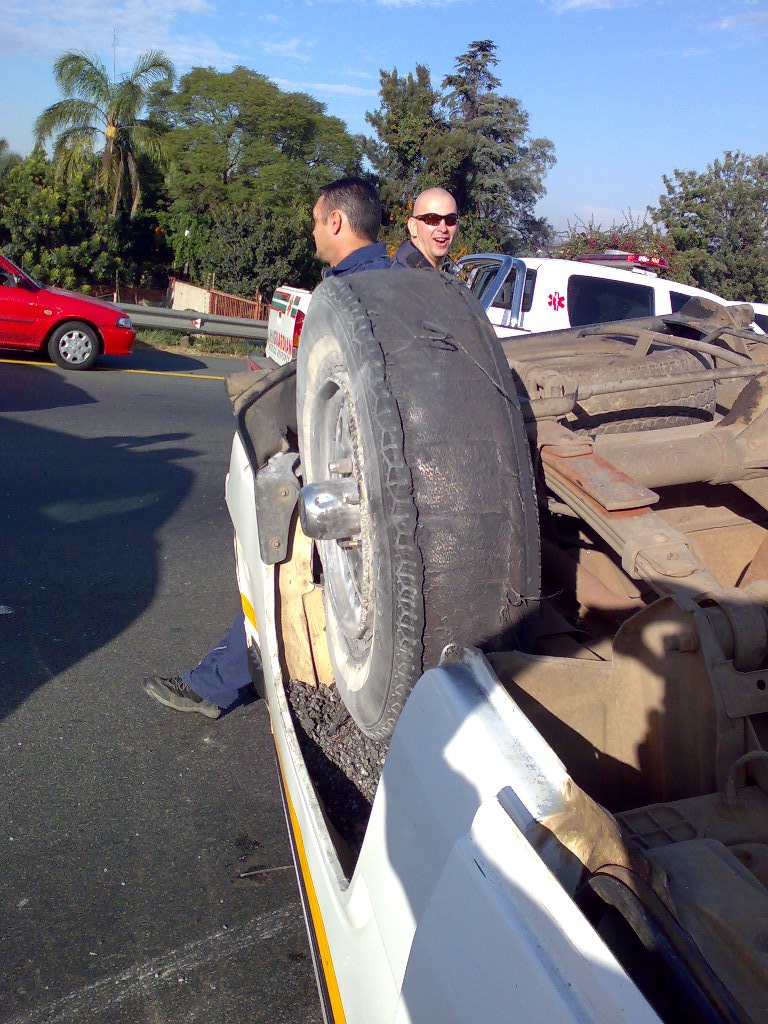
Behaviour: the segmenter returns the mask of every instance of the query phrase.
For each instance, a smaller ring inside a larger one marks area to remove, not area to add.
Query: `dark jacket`
[[[388,256],[386,244],[377,242],[362,247],[352,252],[334,267],[326,268],[323,274],[323,278],[332,277],[337,277],[361,271],[387,269],[392,266],[392,259]]]
[[[398,248],[391,264],[395,267],[409,269],[435,269],[423,253],[412,243],[410,239],[406,239]],[[445,272],[454,266],[451,261],[446,260],[440,268],[440,272]]]
[[[432,265],[418,248],[412,243],[410,239],[405,239],[398,248],[395,254],[393,264],[395,266],[410,269],[434,269]]]

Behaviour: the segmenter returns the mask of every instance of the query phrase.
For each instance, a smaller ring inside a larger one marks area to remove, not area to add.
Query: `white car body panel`
[[[424,673],[409,699],[394,732],[358,861],[350,880],[345,876],[300,751],[285,694],[277,640],[274,567],[261,563],[254,509],[254,480],[242,442],[235,436],[227,485],[227,501],[237,535],[238,573],[248,633],[261,645],[267,696],[295,856],[326,1020],[351,1024],[458,1024],[513,1021],[651,1024],[659,1019],[525,836],[533,821],[558,809],[571,781],[560,761],[516,705],[479,653],[455,650],[441,666]]]

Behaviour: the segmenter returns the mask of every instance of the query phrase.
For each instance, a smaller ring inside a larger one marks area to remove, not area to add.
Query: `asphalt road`
[[[208,1024],[318,1024],[321,1018],[277,785],[267,711],[262,702],[246,701],[217,721],[168,711],[142,693],[140,681],[148,673],[174,674],[191,666],[226,631],[238,609],[229,520],[222,495],[234,422],[220,376],[244,366],[240,360],[142,352],[84,373],[59,370],[6,352],[0,364],[0,768],[0,1023],[5,1024],[175,1024],[204,1021]]]

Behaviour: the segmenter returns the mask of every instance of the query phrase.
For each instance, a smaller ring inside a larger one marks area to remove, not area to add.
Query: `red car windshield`
[[[44,286],[38,281],[27,271],[17,265],[7,256],[3,255],[3,259],[9,266],[9,268],[19,276],[26,278],[39,288],[44,288]]]

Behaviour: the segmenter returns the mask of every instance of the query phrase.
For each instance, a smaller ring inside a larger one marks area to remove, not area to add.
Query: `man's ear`
[[[344,218],[342,212],[337,209],[331,211],[329,217],[329,221],[333,234],[339,234],[343,226]]]
[[[413,217],[409,217],[407,221],[407,230],[410,237],[413,242],[417,236],[417,231],[416,222]]]

